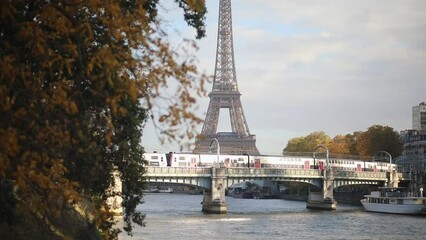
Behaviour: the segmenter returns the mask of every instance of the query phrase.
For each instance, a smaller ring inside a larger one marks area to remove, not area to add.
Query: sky
[[[232,0],[232,13],[235,64],[238,86],[245,115],[251,134],[256,134],[256,144],[261,154],[281,154],[290,139],[307,135],[316,131],[323,131],[331,137],[366,130],[375,124],[392,127],[397,131],[412,129],[412,107],[426,100],[426,0],[282,0],[278,1],[258,0]],[[206,26],[206,37],[196,41],[200,49],[195,53],[198,60],[198,70],[212,76],[215,66],[219,0],[206,0],[207,7]],[[183,20],[182,13],[172,1],[161,0],[161,12],[170,32],[169,39],[177,44],[183,38],[195,39],[195,30],[187,26]],[[142,143],[146,151],[157,151],[162,152],[179,151],[179,146],[175,144],[160,145],[158,134],[151,123],[147,123],[143,133]],[[210,98],[206,97],[198,100],[200,117],[204,120]],[[221,113],[218,131],[230,131],[229,117]],[[211,91],[212,84],[208,84],[207,91]]]

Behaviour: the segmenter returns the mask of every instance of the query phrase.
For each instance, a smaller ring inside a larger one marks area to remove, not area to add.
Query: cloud
[[[264,1],[256,0],[233,0],[232,5],[235,59],[238,83],[242,102],[251,133],[256,134],[258,147],[262,153],[280,154],[288,139],[315,131],[321,130],[332,136],[357,131],[364,131],[373,124],[387,125],[397,130],[411,129],[411,107],[425,100],[426,77],[426,3],[422,0],[361,0],[357,1],[347,0],[297,0]],[[200,69],[205,69],[206,73],[213,74],[215,61],[218,7],[218,1],[207,1],[208,6],[207,25],[207,38],[198,42],[200,49],[197,54]],[[205,113],[207,109],[208,99],[202,99],[200,108],[205,110],[200,112]],[[194,32],[185,27],[182,35],[189,37],[194,36]]]

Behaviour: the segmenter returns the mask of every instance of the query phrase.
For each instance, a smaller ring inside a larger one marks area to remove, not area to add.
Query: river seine
[[[124,240],[135,239],[156,240],[191,239],[222,240],[245,239],[328,239],[426,239],[426,216],[411,216],[373,213],[365,212],[361,206],[354,206],[339,204],[336,211],[315,211],[306,209],[306,203],[304,202],[275,199],[237,199],[227,196],[228,213],[221,215],[203,214],[201,210],[202,195],[194,195],[158,193],[159,194],[146,194],[145,203],[137,207],[146,214],[146,227],[135,227],[134,236],[130,237],[125,233],[119,234],[119,239]],[[119,226],[122,226],[122,219],[119,219]]]

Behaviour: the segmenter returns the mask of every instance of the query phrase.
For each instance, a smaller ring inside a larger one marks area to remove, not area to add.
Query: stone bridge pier
[[[202,211],[208,213],[222,214],[227,213],[227,205],[225,196],[226,182],[226,168],[222,168],[212,167],[211,182],[211,188],[204,191],[204,196],[202,204]]]
[[[337,202],[335,200],[333,196],[334,185],[334,181],[333,172],[331,171],[324,170],[323,173],[323,178],[322,183],[322,187],[320,191],[315,191],[309,190],[309,192],[307,204],[307,208],[310,209],[333,210],[335,210],[337,206]]]

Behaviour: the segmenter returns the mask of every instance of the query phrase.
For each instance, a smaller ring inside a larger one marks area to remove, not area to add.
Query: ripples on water
[[[201,213],[201,206],[203,195],[162,194],[146,194],[144,203],[138,207],[146,214],[146,227],[135,227],[133,239],[123,232],[118,238],[122,240],[135,239],[155,240],[192,239],[224,240],[239,239],[327,239],[426,239],[426,217],[371,213],[365,212],[361,207],[338,204],[336,211],[314,211],[306,209],[306,202],[272,199],[268,200],[254,199],[236,199],[227,197],[228,213],[220,215]],[[123,225],[121,220],[118,225]]]

